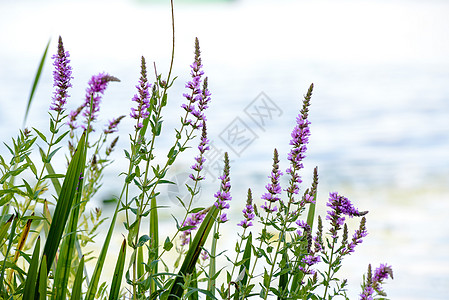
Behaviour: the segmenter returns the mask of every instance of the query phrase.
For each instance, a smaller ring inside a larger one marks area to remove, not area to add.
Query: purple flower
[[[194,226],[191,228],[183,231],[180,237],[181,239],[181,244],[182,246],[188,244],[190,241],[190,235],[193,230],[197,229],[197,227],[203,220],[207,212],[208,211],[204,210],[197,213],[194,213],[190,216],[183,222],[182,227],[189,226]]]
[[[366,222],[366,218],[364,217],[363,217],[360,223],[359,229],[355,231],[352,240],[346,247],[342,249],[341,253],[344,255],[354,252],[355,247],[363,241],[362,238],[366,237],[368,233],[366,230],[366,225],[365,227]]]
[[[296,221],[296,225],[297,225],[305,231],[307,232],[311,230],[310,226],[305,221],[297,219],[299,220]],[[297,230],[297,234],[300,236],[302,236],[302,232],[299,230]]]
[[[307,149],[307,145],[309,141],[310,131],[309,127],[310,123],[308,120],[308,108],[310,104],[310,100],[312,93],[313,87],[313,83],[309,89],[307,93],[303,102],[303,107],[301,111],[296,120],[296,125],[291,133],[291,137],[290,144],[293,147],[288,155],[288,159],[290,162],[290,167],[285,171],[291,175],[290,184],[286,190],[290,195],[298,194],[299,190],[299,186],[302,182],[302,180],[297,172],[303,168],[302,160],[306,157],[305,153]]]
[[[274,150],[273,161],[273,168],[271,173],[272,174],[268,177],[271,178],[271,183],[267,184],[265,187],[267,191],[267,193],[263,194],[261,198],[270,202],[276,202],[280,200],[279,196],[276,195],[280,195],[282,191],[281,187],[279,183],[280,176],[282,176],[282,172],[279,169],[279,161],[277,149]]]
[[[221,180],[220,190],[213,196],[217,199],[214,204],[216,207],[222,211],[224,209],[229,209],[230,206],[228,202],[232,199],[230,192],[231,184],[230,186],[230,181],[229,172],[230,170],[228,154],[229,153],[225,152],[224,157],[224,166],[223,175],[218,178]],[[223,222],[227,221],[227,219]]]
[[[311,266],[321,261],[321,257],[320,256],[306,255],[302,260],[302,262],[309,266]]]
[[[380,266],[375,270],[373,278],[373,282],[376,282],[381,283],[384,279],[388,279],[388,277],[391,277],[393,280],[393,272],[392,267],[387,265],[388,264],[380,264]]]
[[[72,74],[72,69],[69,64],[70,62],[69,58],[70,56],[69,52],[64,50],[62,39],[63,38],[59,37],[58,46],[58,50],[57,54],[52,56],[52,59],[54,59],[54,63],[55,69],[53,72],[54,82],[53,86],[56,87],[53,98],[52,99],[53,101],[49,109],[61,113],[69,95],[68,95],[67,91],[69,87],[73,87],[69,80],[73,79]]]
[[[201,253],[201,259],[204,261],[208,259],[209,259],[209,255],[207,251],[205,250],[204,249]]]
[[[302,263],[306,265],[306,267],[300,266],[298,267],[304,274],[313,275],[317,272],[316,271],[310,268],[312,266],[322,261],[320,256],[308,255],[306,255],[301,261]]]
[[[150,106],[150,94],[149,89],[151,88],[151,84],[148,83],[147,77],[147,73],[145,59],[142,55],[141,62],[141,75],[139,83],[136,87],[139,93],[134,96],[131,100],[137,103],[137,108],[131,108],[130,116],[137,120],[136,130],[137,129],[144,127],[140,121],[145,119],[149,117],[150,112],[148,110]]]
[[[238,225],[244,228],[246,228],[254,225],[251,222],[255,217],[253,204],[252,206],[252,194],[251,189],[248,189],[247,202],[245,208],[242,210],[244,218]]]
[[[341,227],[344,223],[345,219],[344,215],[351,217],[358,216],[362,216],[368,213],[366,212],[359,212],[352,204],[348,198],[341,196],[335,192],[330,194],[329,200],[327,206],[331,208],[327,213],[326,219],[331,221],[332,227],[330,230],[333,238],[337,238],[337,231],[341,229]]]
[[[270,203],[268,205],[266,201],[265,203],[261,205],[261,208],[266,211],[265,212],[269,213],[273,212],[277,212],[278,210],[277,206],[271,207],[272,202],[268,202]]]
[[[100,73],[97,75],[92,76],[88,83],[88,87],[86,90],[85,106],[86,108],[84,112],[84,116],[91,119],[91,122],[97,118],[97,113],[99,112],[101,99],[107,87],[109,82],[114,81],[119,81],[119,79],[106,73]],[[91,100],[92,102],[92,108],[91,105]]]
[[[75,122],[79,114],[84,110],[83,114],[86,118],[85,123],[96,120],[97,116],[96,114],[99,112],[101,99],[107,87],[109,82],[114,81],[119,82],[119,79],[106,73],[100,73],[97,75],[92,76],[88,83],[88,86],[86,90],[85,100],[83,104],[69,114],[69,119],[68,124],[72,129],[76,129],[78,126]],[[82,125],[83,128],[86,129],[86,126]],[[90,106],[92,101],[92,107]]]
[[[183,121],[183,125],[191,125],[195,129],[200,128],[203,123],[206,119],[204,112],[208,107],[208,104],[211,99],[211,94],[208,88],[208,80],[207,76],[202,82],[202,76],[204,75],[204,71],[202,71],[202,65],[201,61],[199,44],[198,37],[195,40],[195,57],[194,61],[191,66],[191,74],[192,80],[186,83],[185,87],[191,90],[190,93],[184,93],[183,95],[187,100],[189,104],[182,104],[181,106],[186,112],[186,117]],[[187,120],[187,115],[193,115],[196,121]],[[203,85],[201,88],[201,83]]]
[[[374,275],[372,280],[373,282],[373,287],[376,291],[380,292],[384,292],[381,286],[382,282],[389,277],[393,280],[393,272],[392,267],[387,265],[388,264],[382,264],[375,270]]]
[[[123,115],[117,118],[114,118],[110,121],[109,122],[108,127],[104,130],[104,134],[110,134],[116,132],[118,130],[117,127],[120,122],[125,116]]]
[[[381,286],[384,280],[389,278],[393,279],[393,272],[392,267],[385,264],[381,264],[375,271],[374,276],[372,276],[371,265],[368,266],[368,272],[366,282],[363,289],[362,294],[360,294],[360,300],[367,299],[373,299],[374,290],[380,295],[385,296],[387,295],[383,290]]]
[[[195,158],[195,162],[193,166],[190,167],[195,171],[196,171],[196,175],[192,174],[189,175],[190,178],[195,181],[200,181],[204,179],[204,177],[199,175],[199,174],[203,168],[203,165],[206,160],[205,156],[204,158],[204,154],[208,149],[209,151],[209,147],[208,145],[209,141],[207,138],[206,124],[207,123],[203,122],[202,129],[202,135],[200,143],[198,147],[199,152],[200,150],[200,155],[196,157]]]

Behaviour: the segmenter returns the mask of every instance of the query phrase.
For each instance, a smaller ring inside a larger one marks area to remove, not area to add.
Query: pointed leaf
[[[126,239],[124,239],[119,254],[114,272],[114,276],[111,285],[110,295],[108,299],[113,300],[119,299],[119,297],[120,287],[123,275],[125,262],[126,254]]]

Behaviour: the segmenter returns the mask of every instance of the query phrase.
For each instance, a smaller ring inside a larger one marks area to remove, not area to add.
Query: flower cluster
[[[358,216],[363,216],[369,212],[359,212],[352,204],[349,199],[334,192],[335,193],[330,193],[329,202],[328,200],[327,206],[331,208],[327,213],[326,219],[331,221],[332,228],[330,230],[333,238],[337,238],[337,231],[341,229],[341,227],[344,223],[345,219],[344,215],[351,217]]]
[[[313,87],[313,83],[309,89],[306,95],[303,103],[303,107],[301,111],[296,120],[296,125],[291,133],[291,137],[290,144],[293,147],[288,155],[288,159],[290,162],[290,167],[285,171],[291,175],[290,185],[286,190],[290,195],[298,194],[299,190],[299,186],[302,182],[302,180],[297,172],[299,170],[303,168],[302,160],[306,157],[305,153],[307,149],[307,145],[309,141],[310,131],[309,127],[310,123],[308,120],[308,106],[309,108]]]
[[[189,229],[183,231],[180,237],[181,241],[181,245],[187,245],[190,241],[190,235],[193,230],[197,229],[197,227],[203,220],[207,212],[208,211],[204,210],[197,213],[192,214],[183,222],[182,227],[191,226]]]
[[[277,149],[274,149],[273,160],[273,166],[271,174],[268,178],[270,178],[272,182],[265,186],[267,192],[263,194],[261,198],[268,201],[269,203],[268,205],[266,201],[261,207],[268,212],[272,212],[277,211],[277,206],[271,207],[271,204],[276,202],[280,200],[280,197],[277,195],[280,195],[282,191],[279,181],[281,176],[283,175],[279,168],[279,158],[278,154]]]
[[[109,123],[107,127],[104,131],[104,134],[110,134],[118,131],[117,127],[120,122],[125,116],[123,115],[117,118],[113,118]]]
[[[83,104],[69,114],[69,119],[68,124],[72,130],[78,128],[78,126],[75,122],[80,113],[84,110],[83,114],[86,118],[85,124],[90,122],[96,120],[98,112],[99,112],[101,99],[107,87],[109,82],[114,81],[119,82],[119,79],[106,73],[100,73],[97,75],[92,76],[88,83],[88,87],[86,90],[85,100]],[[86,129],[86,126],[82,125],[83,128]]]
[[[204,71],[202,70],[202,66],[200,54],[201,54],[199,44],[198,38],[195,39],[195,57],[194,61],[191,66],[191,74],[192,80],[186,83],[185,87],[191,90],[190,94],[185,92],[183,95],[189,103],[180,105],[187,112],[186,119],[182,121],[184,124],[189,125],[196,129],[201,127],[206,118],[204,114],[204,110],[208,108],[208,104],[211,99],[211,94],[208,88],[208,78],[206,77],[203,82],[203,86],[201,88],[202,78],[203,74],[204,76]],[[188,113],[195,117],[195,121],[191,121],[193,120],[187,118]],[[197,104],[197,107],[194,105]]]
[[[385,264],[381,264],[375,271],[374,276],[372,276],[371,265],[368,266],[368,272],[366,282],[364,286],[362,294],[360,296],[360,300],[373,300],[373,295],[375,290],[380,296],[386,296],[386,294],[383,290],[381,286],[384,280],[389,278],[393,279],[393,272],[392,267]]]
[[[228,153],[225,151],[224,158],[224,166],[223,175],[218,178],[221,180],[220,189],[214,196],[217,200],[214,204],[217,208],[221,210],[230,208],[229,202],[232,198],[230,192],[231,187],[229,173],[230,170]],[[223,223],[227,221],[227,217],[226,213],[221,213],[219,218],[219,222]]]
[[[307,255],[300,261],[306,266],[299,266],[299,269],[305,274],[309,275],[313,275],[317,272],[315,270],[310,268],[312,266],[322,261],[320,256],[311,255]]]
[[[55,69],[53,72],[54,82],[53,86],[57,88],[54,93],[52,105],[50,106],[50,110],[53,110],[59,113],[61,113],[66,102],[69,96],[67,91],[69,87],[73,87],[69,80],[73,79],[72,74],[72,69],[69,64],[70,62],[69,58],[70,56],[69,52],[64,50],[63,42],[61,37],[59,37],[58,46],[58,50],[57,54],[52,56],[52,59],[54,59],[54,63]]]
[[[362,238],[367,237],[368,233],[366,229],[366,218],[362,217],[359,228],[353,235],[352,241],[348,244],[347,244],[345,248],[342,249],[341,254],[344,255],[355,252],[354,251],[355,247],[363,241]]]
[[[236,225],[240,226],[244,228],[247,228],[254,225],[251,222],[255,217],[253,204],[252,206],[252,194],[251,189],[248,189],[248,192],[246,205],[244,209],[242,210],[244,218],[239,224]]]
[[[299,220],[296,221],[296,225],[306,232],[310,232],[311,230],[310,226],[305,221],[297,219]],[[303,234],[303,232],[301,230],[297,230],[297,232],[298,236],[302,236]]]
[[[141,62],[141,75],[139,83],[136,87],[139,94],[135,94],[131,101],[137,102],[137,108],[131,108],[130,116],[138,121],[135,129],[139,129],[143,127],[142,120],[147,119],[150,113],[149,111],[150,103],[150,94],[149,89],[151,88],[151,84],[148,83],[146,65],[145,59],[142,55]]]
[[[206,124],[207,123],[203,122],[202,129],[202,134],[199,146],[198,147],[200,154],[199,156],[195,157],[195,163],[191,167],[195,172],[196,170],[196,175],[192,174],[189,175],[190,178],[195,181],[200,181],[204,179],[204,177],[199,175],[199,174],[203,168],[203,165],[206,159],[205,160],[204,154],[206,151],[210,149],[208,145],[209,141],[207,138]]]

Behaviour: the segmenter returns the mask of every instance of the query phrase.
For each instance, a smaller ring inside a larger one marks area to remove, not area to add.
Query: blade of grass
[[[10,215],[9,219],[0,227],[0,248],[3,244],[3,241],[5,238],[9,228],[14,218],[14,215]],[[8,217],[8,215],[5,215],[5,217]]]
[[[42,57],[36,74],[34,80],[30,94],[28,101],[27,106],[25,113],[23,122],[23,126],[25,126],[25,125],[27,118],[34,94],[38,84],[43,68],[46,58],[51,39],[50,39],[47,44]]]
[[[26,224],[22,231],[22,232],[19,239],[17,243],[16,250],[13,261],[13,264],[17,264],[16,263],[20,255],[21,250],[22,251],[29,233],[32,221],[31,217],[30,219],[28,219]],[[8,282],[12,282],[14,272],[13,268],[8,271]],[[34,216],[34,213],[32,213],[32,216]]]
[[[72,290],[71,300],[79,300],[83,298],[81,298],[82,292],[83,272],[84,268],[84,256],[83,256],[80,261],[75,277]]]
[[[142,280],[143,277],[145,272],[144,270],[143,251],[143,247],[141,246],[137,248],[137,278],[139,281]],[[138,287],[139,289],[139,293],[141,293],[142,292],[142,288],[140,284]]]
[[[33,299],[34,297],[36,282],[38,276],[37,272],[38,272],[39,261],[40,251],[40,237],[38,237],[33,253],[30,265],[28,271],[24,289],[23,294],[23,299]]]
[[[15,234],[15,230],[17,225],[18,219],[17,214],[14,218],[11,228],[9,237],[8,242],[8,246],[5,254],[4,255],[4,259],[0,277],[0,292],[2,293],[6,292],[4,287],[3,284],[4,274],[5,276],[6,264],[7,260],[12,247],[13,241],[16,235]]]
[[[35,293],[35,299],[44,300],[48,299],[47,298],[47,270],[47,258],[45,254],[44,254],[42,259],[40,272],[38,282],[38,292],[37,296]]]
[[[75,242],[77,238],[77,234],[78,220],[80,209],[80,202],[82,194],[82,189],[83,188],[78,188],[75,194],[75,198],[73,201],[73,207],[71,211],[69,221],[67,226],[66,235],[62,242],[60,249],[59,256],[55,273],[55,279],[53,289],[52,299],[64,300],[67,289],[68,281],[70,276],[72,259],[74,253],[76,249],[75,246]],[[83,180],[80,180],[79,185],[81,187]]]
[[[192,274],[192,278],[190,283],[191,293],[188,297],[188,300],[198,300],[199,295],[198,294],[198,289],[197,272],[195,267],[194,270]]]
[[[197,232],[193,241],[190,245],[189,249],[185,257],[177,277],[176,277],[172,286],[168,300],[173,300],[181,298],[181,297],[184,292],[183,288],[184,280],[182,275],[192,274],[201,251],[214,224],[218,214],[219,210],[214,204],[210,209]]]
[[[151,201],[150,222],[150,247],[149,252],[150,254],[148,258],[150,267],[151,265],[150,275],[156,274],[158,271],[158,267],[157,262],[153,263],[153,262],[158,256],[159,237],[158,232],[158,212],[157,208],[156,197],[152,197]],[[154,292],[157,288],[156,283],[153,279],[150,284],[150,293]]]
[[[109,246],[114,229],[116,222],[119,209],[121,202],[117,200],[117,205],[109,227],[108,232],[105,239],[100,253],[97,259],[97,262],[93,273],[91,279],[85,298],[85,300],[92,300],[95,298],[99,280],[104,264]]]
[[[119,254],[114,272],[114,276],[111,285],[109,300],[114,300],[119,299],[119,295],[121,283],[123,275],[125,262],[126,254],[126,239],[124,239]]]
[[[60,195],[59,195],[50,227],[48,236],[44,248],[43,253],[47,258],[45,275],[47,275],[53,262],[60,243],[61,243],[62,237],[77,191],[80,186],[81,177],[83,177],[86,158],[86,148],[85,146],[86,132],[81,137],[75,153],[68,167],[66,176],[64,180]],[[39,276],[43,272],[39,271]]]

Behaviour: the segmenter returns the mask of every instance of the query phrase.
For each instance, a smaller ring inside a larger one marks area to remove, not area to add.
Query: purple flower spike
[[[110,134],[118,131],[117,127],[120,122],[125,116],[123,115],[117,118],[114,118],[110,121],[109,122],[108,126],[104,131],[105,134]]]
[[[199,174],[203,168],[203,165],[206,160],[205,156],[204,158],[204,154],[208,149],[209,151],[209,147],[208,145],[209,141],[207,138],[206,122],[203,122],[202,129],[202,135],[200,143],[198,147],[200,154],[199,156],[195,157],[195,161],[196,161],[192,167],[190,168],[196,171],[196,175],[194,174],[190,174],[189,176],[192,180],[196,181],[200,181],[204,179],[204,177],[199,175]]]
[[[204,75],[204,71],[202,71],[202,66],[200,54],[199,42],[197,38],[195,40],[195,58],[193,64],[189,67],[191,67],[191,74],[192,80],[186,83],[185,87],[191,90],[190,93],[184,93],[183,95],[187,100],[189,104],[182,104],[181,107],[187,112],[186,117],[183,121],[183,125],[191,125],[195,129],[201,128],[204,121],[206,121],[206,117],[204,111],[208,108],[208,104],[211,99],[211,94],[208,88],[208,81],[207,76],[203,82],[202,77]],[[195,119],[195,121],[187,120],[187,115],[192,115]]]
[[[371,265],[368,266],[368,272],[366,282],[362,293],[359,298],[362,300],[372,300],[374,292],[375,291],[382,296],[386,296],[386,294],[383,290],[381,286],[384,280],[389,278],[393,279],[393,272],[392,267],[385,264],[381,264],[375,271],[374,276],[372,276]]]
[[[244,229],[253,225],[251,221],[255,218],[254,209],[253,205],[252,204],[252,194],[251,189],[248,189],[247,202],[245,207],[242,212],[243,212],[244,220],[243,220],[237,225],[243,227]]]
[[[70,62],[69,58],[70,56],[69,52],[64,50],[63,42],[61,37],[59,37],[58,46],[58,50],[57,54],[52,56],[52,59],[54,59],[54,63],[55,69],[53,72],[54,82],[54,87],[56,87],[56,90],[52,99],[53,101],[49,109],[61,113],[67,100],[69,96],[67,92],[68,88],[73,86],[72,85],[69,80],[73,79],[72,74],[72,69],[69,64]]]
[[[306,266],[307,267],[299,266],[299,268],[304,274],[313,275],[317,272],[316,271],[310,268],[312,266],[322,261],[320,256],[308,255],[307,255],[301,260]]]
[[[381,283],[384,279],[388,279],[388,277],[391,277],[393,280],[393,272],[392,267],[387,265],[388,264],[382,264],[375,270],[373,278],[373,282],[376,282]]]
[[[142,55],[141,62],[141,75],[139,83],[136,87],[139,93],[133,96],[132,101],[137,102],[137,108],[131,108],[130,116],[138,121],[137,122],[136,129],[139,129],[143,127],[141,121],[149,117],[150,112],[148,110],[150,106],[150,94],[149,89],[151,88],[151,84],[148,83],[147,77],[147,73],[145,59]]]
[[[109,82],[114,81],[120,81],[119,79],[106,73],[100,73],[97,75],[92,76],[88,83],[88,88],[86,89],[85,106],[86,108],[84,112],[84,116],[91,119],[91,121],[95,120],[99,111],[101,99],[107,87]],[[92,109],[90,106],[92,100]]]
[[[109,82],[114,81],[119,82],[120,80],[115,77],[105,73],[100,73],[97,75],[92,76],[88,83],[88,87],[86,90],[85,100],[83,104],[69,114],[69,119],[68,123],[72,130],[78,128],[76,121],[80,113],[84,110],[83,114],[86,118],[85,122],[86,124],[90,121],[96,120],[98,112],[99,112],[101,99],[107,87]],[[86,126],[82,125],[83,128],[86,129]],[[92,103],[92,109],[91,106],[91,101]]]
[[[181,244],[182,246],[188,244],[190,241],[190,235],[193,230],[197,229],[197,227],[203,220],[208,210],[204,210],[197,213],[194,213],[186,219],[182,225],[182,227],[189,226],[195,226],[191,228],[183,231],[180,237],[181,239]]]
[[[364,216],[361,220],[359,229],[355,231],[352,240],[346,247],[342,249],[342,255],[347,255],[345,254],[353,253],[355,248],[358,244],[362,243],[363,241],[362,239],[368,235],[365,224],[366,224],[366,219]]]
[[[224,209],[229,209],[230,206],[228,202],[232,199],[230,192],[231,185],[230,184],[229,170],[230,171],[228,152],[225,152],[224,157],[224,166],[223,175],[218,178],[221,180],[220,190],[213,196],[217,199],[214,204],[216,207],[222,211]],[[223,222],[227,221],[227,219]],[[220,214],[223,215],[223,213]]]
[[[305,231],[311,231],[311,229],[309,225],[304,221],[302,220],[298,220],[297,219],[296,224]],[[302,232],[299,230],[298,229],[297,234],[300,236],[302,236]]]
[[[303,168],[302,160],[306,157],[305,153],[307,149],[307,145],[309,141],[310,131],[309,127],[310,123],[308,120],[308,109],[310,105],[310,101],[313,89],[313,83],[309,88],[303,102],[303,107],[301,111],[296,120],[297,123],[293,130],[291,134],[292,140],[291,138],[290,144],[293,147],[288,155],[288,159],[290,162],[290,167],[285,171],[291,175],[290,184],[286,190],[290,195],[298,194],[299,190],[299,186],[302,182],[302,180],[297,172]]]
[[[334,192],[335,193],[330,193],[329,202],[328,200],[327,206],[331,208],[327,213],[326,219],[331,221],[332,228],[330,230],[333,238],[337,238],[337,231],[341,229],[341,227],[344,223],[345,219],[344,215],[351,217],[358,216],[362,216],[368,213],[367,211],[363,212],[359,212],[352,204],[348,198],[341,196]]]
[[[272,172],[269,178],[271,178],[271,183],[267,184],[265,187],[267,191],[267,193],[263,194],[261,198],[270,202],[276,202],[280,200],[279,196],[277,195],[280,195],[282,191],[281,187],[279,183],[280,176],[284,175],[283,174],[279,169],[279,161],[277,149],[274,150],[273,161],[273,167]]]

